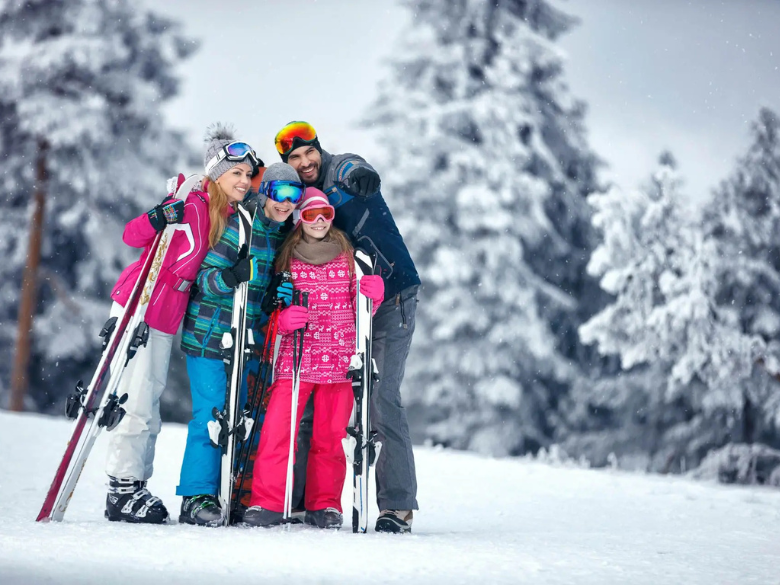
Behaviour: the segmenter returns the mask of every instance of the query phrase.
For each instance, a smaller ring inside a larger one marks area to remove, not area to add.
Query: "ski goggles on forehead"
[[[222,147],[218,152],[206,165],[205,169],[207,174],[218,164],[223,160],[236,161],[242,161],[247,158],[251,159],[253,167],[265,166],[263,162],[257,155],[250,145],[244,142],[236,141]]]
[[[300,211],[300,218],[302,222],[310,224],[316,223],[321,216],[325,222],[332,222],[335,216],[335,210],[333,206],[328,205],[326,206],[311,207]]]
[[[281,203],[289,200],[293,205],[297,205],[301,200],[305,192],[305,184],[298,182],[274,180],[267,182],[261,184],[261,192],[273,201]]]
[[[292,149],[296,138],[306,144],[313,142],[317,137],[316,132],[312,126],[305,122],[291,122],[278,132],[275,138],[275,146],[280,155],[287,155]]]

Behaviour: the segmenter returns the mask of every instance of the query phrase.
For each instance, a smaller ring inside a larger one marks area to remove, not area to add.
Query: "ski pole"
[[[246,476],[246,471],[257,434],[260,428],[259,419],[271,377],[272,367],[270,356],[277,332],[278,316],[281,309],[277,307],[271,315],[268,322],[264,344],[258,369],[258,374],[251,395],[252,404],[251,409],[251,417],[255,422],[248,437],[241,445],[238,456],[237,488],[234,497],[234,504],[236,508],[240,505],[242,499],[246,492],[244,484]]]
[[[300,371],[303,354],[303,347],[305,326],[293,332],[293,372],[291,400],[290,445],[289,445],[285,492],[284,513],[283,518],[288,521],[292,515],[292,501],[294,458],[294,450],[297,427],[297,416],[300,379]],[[308,292],[293,290],[293,304],[308,307]]]
[[[291,390],[290,433],[290,440],[288,452],[288,461],[286,473],[285,492],[283,516],[285,520],[291,518],[291,500],[292,478],[294,450],[295,421],[297,417],[297,394],[296,390],[297,380],[297,372],[298,358],[297,354],[298,346],[298,330],[293,330],[293,344],[292,348],[293,356],[292,386]],[[293,290],[292,304],[296,306],[300,305],[300,290]]]

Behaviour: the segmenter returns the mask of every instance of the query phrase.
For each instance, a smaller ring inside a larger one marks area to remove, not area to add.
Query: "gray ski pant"
[[[174,336],[150,327],[147,345],[139,348],[134,358],[128,363],[117,392],[119,396],[126,393],[128,398],[124,405],[126,413],[119,425],[112,431],[108,433],[108,450],[106,466],[106,473],[112,477],[145,481],[152,476],[157,436],[161,430],[160,404],[161,396],[166,387],[170,357]],[[122,306],[114,302],[111,308],[110,317],[120,317],[123,310]]]
[[[374,385],[370,413],[373,430],[377,431],[377,440],[382,442],[380,455],[375,465],[376,471],[378,510],[417,510],[417,484],[414,457],[406,413],[402,403],[400,390],[414,331],[418,286],[406,289],[394,297],[383,302],[373,319],[372,349],[379,373],[380,381]],[[292,502],[302,508],[306,469],[312,431],[313,404],[310,398],[303,415],[299,429],[295,467],[295,481]]]

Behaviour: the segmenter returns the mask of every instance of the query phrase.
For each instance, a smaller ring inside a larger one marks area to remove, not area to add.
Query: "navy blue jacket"
[[[421,284],[417,270],[389,209],[380,191],[367,197],[353,196],[343,188],[347,177],[353,169],[361,166],[373,169],[365,160],[354,154],[332,155],[323,150],[320,176],[315,186],[325,193],[336,210],[334,225],[347,233],[354,246],[363,248],[375,255],[377,262],[377,273],[381,275],[385,284],[385,300],[391,299],[406,288]]]

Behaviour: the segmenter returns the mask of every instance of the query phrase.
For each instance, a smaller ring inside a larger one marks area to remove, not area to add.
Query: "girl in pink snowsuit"
[[[356,281],[352,248],[346,235],[331,224],[335,213],[324,193],[314,187],[307,187],[305,196],[296,213],[296,226],[279,251],[276,263],[277,271],[290,270],[295,289],[308,293],[308,308],[292,305],[279,315],[279,331],[283,335],[254,468],[251,504],[244,516],[244,523],[253,526],[271,526],[282,523],[290,437],[293,361],[293,330],[303,329],[303,355],[301,363],[296,429],[310,394],[314,394],[314,418],[310,452],[308,460],[305,499],[305,522],[322,528],[340,528],[342,524],[341,496],[346,474],[346,460],[342,444],[353,406],[353,392],[347,373],[350,360],[355,351]],[[367,276],[361,278],[361,293],[373,299],[375,311],[384,297],[384,285],[380,276]]]

